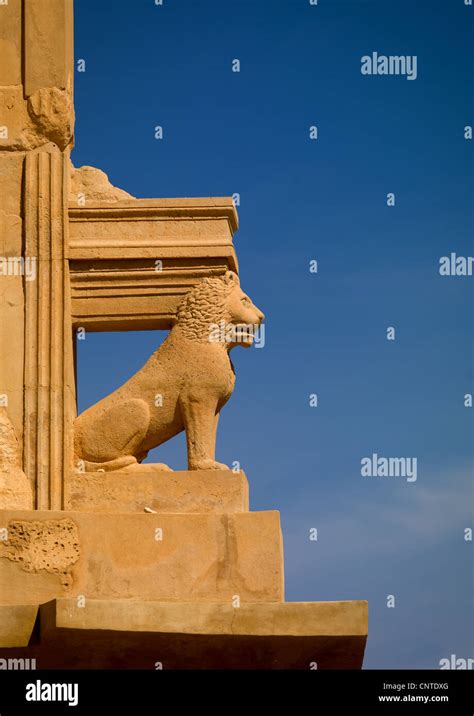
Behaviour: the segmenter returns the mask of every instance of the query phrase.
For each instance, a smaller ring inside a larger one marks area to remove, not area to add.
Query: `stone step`
[[[70,477],[67,504],[67,509],[100,512],[143,512],[146,507],[160,513],[206,513],[211,512],[226,513],[249,512],[249,491],[247,479],[243,470],[237,473],[229,470],[183,471],[164,471],[151,464],[142,464],[113,472],[75,473]]]
[[[75,599],[59,599],[40,607],[40,641],[23,650],[0,650],[0,660],[15,657],[36,660],[36,669],[60,668],[169,669],[361,669],[368,627],[368,607],[365,601],[262,603],[247,603],[235,608],[229,603],[204,603],[188,602],[176,603],[109,600],[87,600],[81,608]]]

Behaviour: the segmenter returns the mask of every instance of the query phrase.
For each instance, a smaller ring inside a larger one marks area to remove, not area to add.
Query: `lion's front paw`
[[[210,459],[206,460],[203,460],[190,463],[189,468],[191,470],[227,470],[231,469],[226,465],[215,461]]]

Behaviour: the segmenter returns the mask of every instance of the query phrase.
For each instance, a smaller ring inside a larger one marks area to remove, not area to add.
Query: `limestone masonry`
[[[74,140],[72,0],[11,0],[0,7],[0,372],[0,658],[36,659],[37,668],[154,668],[157,657],[165,668],[335,668],[361,668],[367,634],[367,602],[361,601],[294,603],[284,601],[283,544],[278,511],[249,512],[249,486],[244,472],[234,472],[215,458],[216,432],[221,411],[233,393],[235,377],[228,353],[235,348],[251,346],[265,316],[240,286],[233,238],[239,224],[232,198],[137,199],[112,185],[102,170],[91,167],[74,168],[70,158]],[[112,394],[77,416],[74,336],[82,331],[131,331],[168,328],[168,337],[140,370]],[[142,463],[149,451],[185,431],[189,470],[177,472],[162,464]],[[214,326],[223,327],[224,340],[210,338]]]

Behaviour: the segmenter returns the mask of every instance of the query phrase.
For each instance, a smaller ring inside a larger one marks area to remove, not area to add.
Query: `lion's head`
[[[264,319],[264,314],[256,307],[248,296],[241,290],[238,276],[233,271],[228,271],[225,275],[215,278],[204,278],[182,299],[177,311],[176,325],[190,340],[216,342],[224,342],[229,349],[238,344],[247,347],[253,344],[255,330],[260,326]]]

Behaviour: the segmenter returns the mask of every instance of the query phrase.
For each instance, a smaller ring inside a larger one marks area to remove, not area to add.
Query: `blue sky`
[[[238,385],[221,418],[216,459],[229,463],[239,460],[250,481],[252,510],[280,509],[285,541],[286,599],[293,600],[369,599],[369,625],[365,668],[437,668],[441,657],[474,657],[472,542],[464,541],[464,529],[472,526],[473,492],[472,410],[463,406],[463,395],[472,392],[472,277],[440,277],[438,267],[441,255],[473,256],[472,142],[463,138],[464,127],[472,123],[473,9],[462,1],[319,0],[317,7],[304,0],[167,0],[159,7],[151,0],[75,0],[75,58],[86,60],[86,71],[75,76],[76,128],[75,166],[94,165],[107,172],[112,182],[137,197],[241,196],[240,228],[235,238],[242,285],[267,316],[265,348],[233,351]],[[164,336],[158,332],[90,334],[78,346],[80,410],[113,390],[142,365]],[[387,55],[417,55],[418,77],[413,82],[402,76],[362,76],[361,57],[374,51]],[[371,455],[418,457],[418,479],[360,477],[360,460]],[[183,470],[186,464],[184,439],[181,435],[154,453],[153,459]],[[156,124],[164,127],[163,141],[153,137]],[[385,338],[388,325],[396,328],[396,341]],[[309,407],[309,394],[318,393],[318,408]],[[318,140],[308,138],[311,125],[318,126]],[[311,527],[318,528],[318,542],[308,540]],[[230,70],[235,57],[241,61],[240,74]],[[318,260],[318,274],[308,271],[311,259]],[[388,594],[395,595],[395,608],[386,608]],[[395,206],[387,207],[388,192],[395,193]]]

